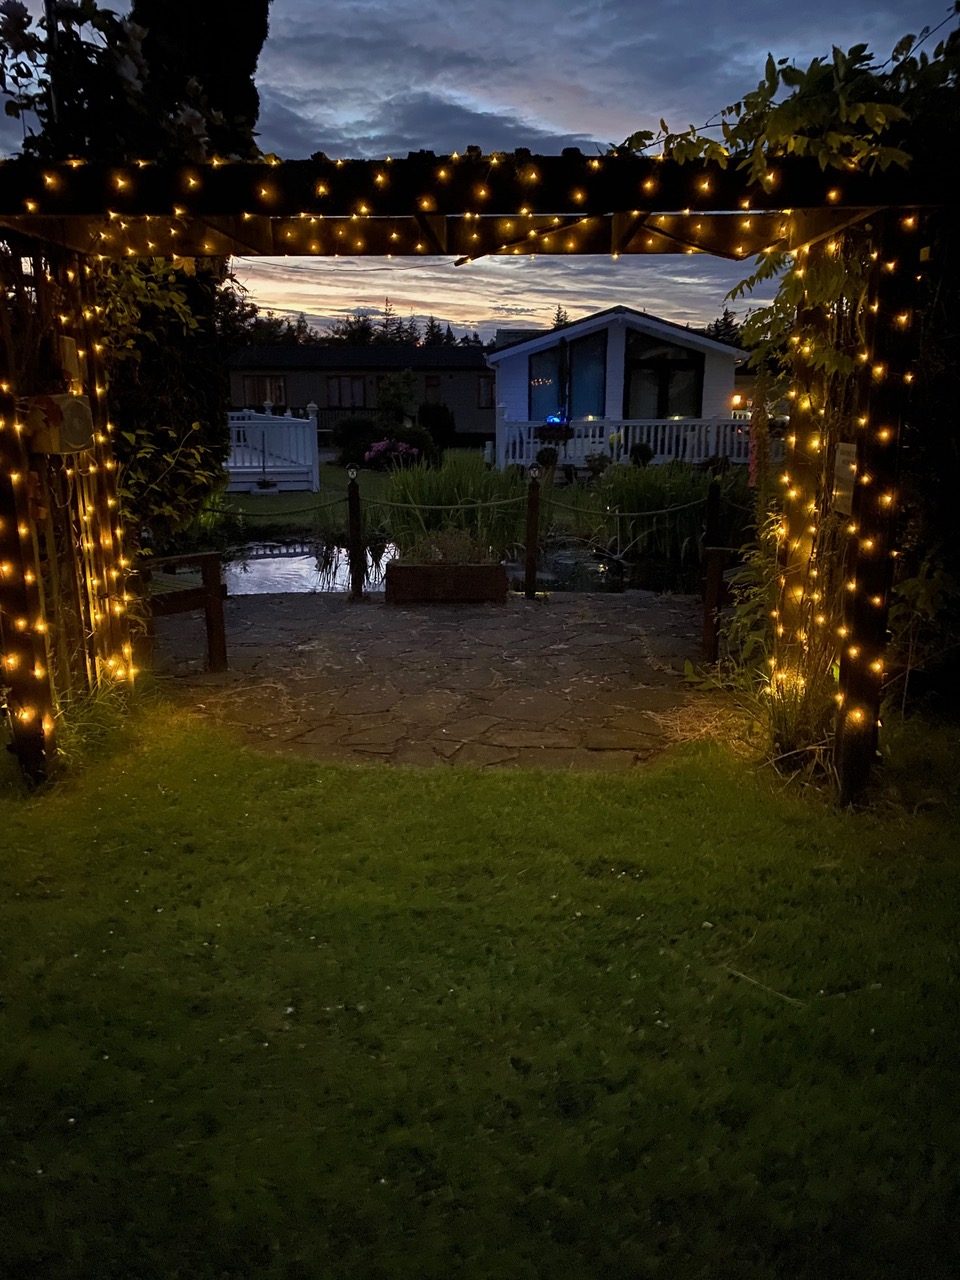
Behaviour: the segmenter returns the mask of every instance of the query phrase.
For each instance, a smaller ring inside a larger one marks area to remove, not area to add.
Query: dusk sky
[[[418,0],[272,0],[269,37],[260,58],[257,81],[261,97],[260,146],[287,159],[321,150],[333,157],[403,156],[421,148],[443,153],[477,144],[485,151],[522,147],[549,154],[571,145],[590,153],[665,118],[673,128],[702,123],[756,85],[768,51],[804,65],[813,57],[863,41],[884,59],[901,36],[941,22],[950,9],[936,0],[890,0],[867,7],[858,0],[808,0],[801,5],[763,0],[663,0],[654,7],[621,0],[487,0],[481,3]],[[304,314],[320,326],[357,308],[377,310],[388,295],[400,315],[435,316],[459,330],[545,324],[559,302],[573,318],[622,302],[680,322],[704,323],[722,311],[725,291],[744,273],[742,267],[718,259],[669,257],[486,260],[456,269],[448,259],[356,260],[245,259],[236,263],[236,274],[263,308]]]

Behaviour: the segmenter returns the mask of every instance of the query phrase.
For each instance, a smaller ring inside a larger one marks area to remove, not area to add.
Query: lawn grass
[[[292,1277],[380,1280],[575,1278],[955,1277],[960,1259],[956,943],[958,864],[955,800],[853,815],[778,789],[717,748],[685,749],[628,776],[330,767],[258,754],[185,716],[163,708],[147,713],[121,752],[105,753],[76,778],[35,797],[0,791],[4,854],[0,862],[0,1258],[17,1280]]]

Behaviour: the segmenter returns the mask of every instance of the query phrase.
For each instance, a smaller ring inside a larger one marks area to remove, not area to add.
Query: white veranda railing
[[[226,465],[232,487],[253,484],[259,481],[272,482],[285,488],[318,492],[320,487],[317,421],[315,413],[305,418],[296,418],[290,413],[281,415],[244,410],[229,413],[230,450]]]
[[[735,464],[747,464],[749,457],[749,422],[735,419],[696,419],[624,420],[586,420],[570,423],[575,435],[565,444],[558,445],[559,464],[583,466],[588,455],[602,453],[629,463],[631,449],[638,444],[646,445],[651,451],[653,465],[674,461],[703,463],[713,458],[723,457]],[[514,463],[526,466],[535,461],[537,453],[545,443],[536,437],[543,428],[544,423],[501,421],[498,425],[498,465],[502,467]]]

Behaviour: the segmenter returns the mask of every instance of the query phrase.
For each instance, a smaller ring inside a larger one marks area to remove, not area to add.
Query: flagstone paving
[[[628,592],[621,594],[556,594],[533,601],[512,595],[504,606],[389,607],[375,597],[355,603],[338,594],[238,596],[225,601],[230,670],[222,674],[205,673],[202,618],[186,615],[158,619],[154,669],[173,698],[241,733],[257,746],[333,761],[446,766],[626,770],[662,751],[674,737],[668,722],[698,697],[682,679],[685,659],[697,660],[702,607],[697,597]]]

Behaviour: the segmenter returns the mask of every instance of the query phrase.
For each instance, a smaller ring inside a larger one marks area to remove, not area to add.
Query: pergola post
[[[37,540],[38,500],[23,438],[24,426],[19,417],[11,387],[5,384],[0,396],[0,684],[6,688],[14,750],[28,779],[37,784],[45,779],[55,751],[55,702]]]
[[[856,469],[849,531],[855,545],[852,569],[844,594],[843,650],[841,654],[835,756],[841,804],[855,803],[865,789],[876,754],[894,560],[899,553],[894,539],[898,506],[899,440],[915,377],[916,308],[922,274],[922,219],[915,210],[886,210],[875,217],[869,292],[863,314],[865,343],[863,352],[865,392],[863,411],[858,420]]]

